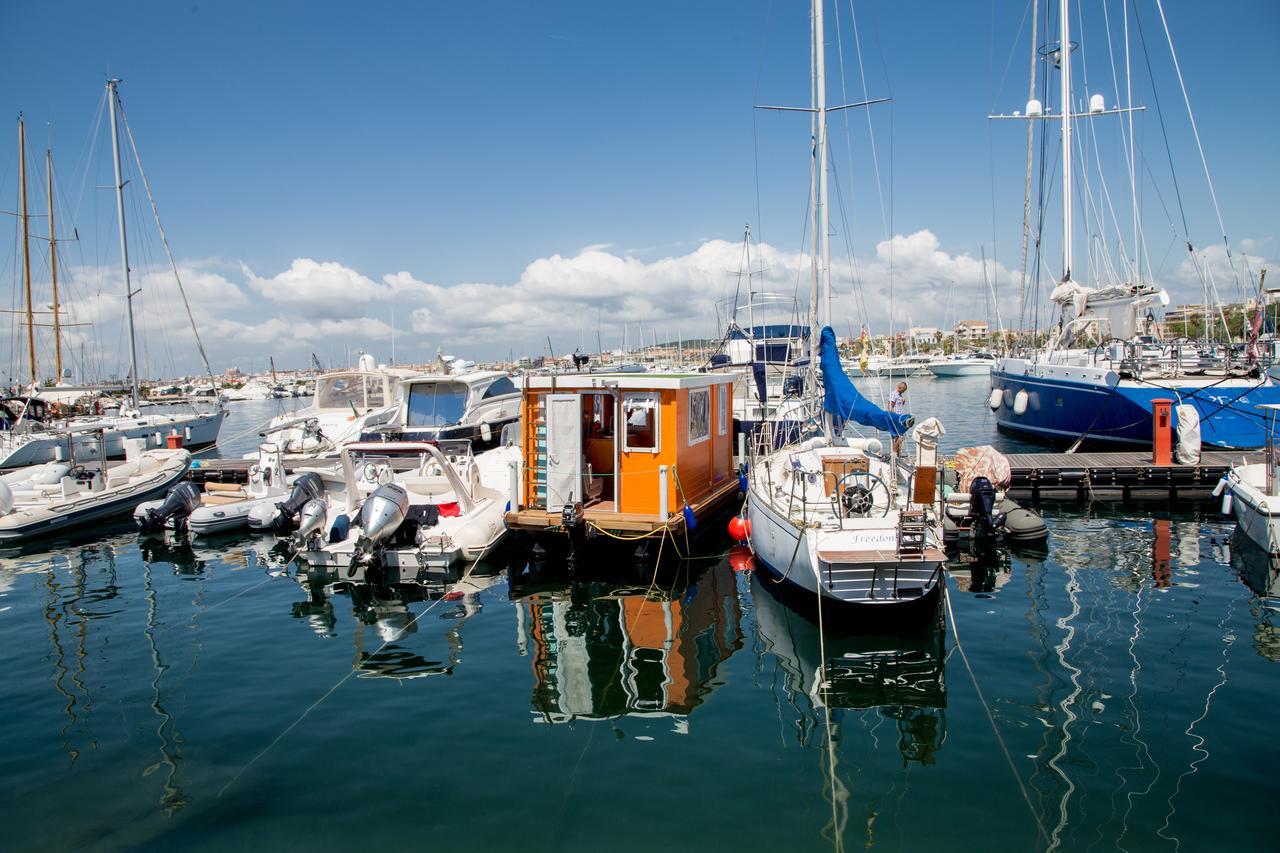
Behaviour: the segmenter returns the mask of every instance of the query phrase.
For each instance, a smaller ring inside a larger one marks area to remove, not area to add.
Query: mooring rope
[[[949,622],[951,626],[956,650],[958,650],[969,674],[980,702],[985,712],[1001,750],[1040,835],[1047,842],[1049,837],[1031,801],[1027,790],[995,721],[993,713],[982,691],[975,673],[961,643],[945,577],[942,579],[943,593]]]

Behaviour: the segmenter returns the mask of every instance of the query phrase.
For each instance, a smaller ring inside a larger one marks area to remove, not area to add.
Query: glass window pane
[[[467,391],[466,385],[452,383],[433,383],[410,386],[409,392],[407,426],[412,427],[435,427],[455,424],[460,421],[465,410]]]

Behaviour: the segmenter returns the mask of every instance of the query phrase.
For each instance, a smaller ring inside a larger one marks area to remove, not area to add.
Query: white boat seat
[[[432,498],[453,494],[453,486],[445,476],[402,476],[398,481],[407,491],[420,496]]]
[[[243,491],[237,490],[233,492],[231,491],[223,490],[211,493],[207,492],[201,496],[201,505],[206,506],[231,504],[240,502],[246,499],[247,495]]]

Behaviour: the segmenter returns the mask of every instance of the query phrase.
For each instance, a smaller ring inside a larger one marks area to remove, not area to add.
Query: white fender
[[[1020,389],[1016,394],[1014,398],[1013,409],[1014,414],[1020,416],[1024,414],[1027,408],[1029,395],[1025,389]]]
[[[1000,406],[1003,399],[1003,391],[998,388],[993,388],[990,394],[988,401],[989,408],[993,411],[997,410]]]
[[[1232,515],[1233,496],[1232,492],[1228,490],[1223,494],[1221,509],[1221,514],[1225,516]]]

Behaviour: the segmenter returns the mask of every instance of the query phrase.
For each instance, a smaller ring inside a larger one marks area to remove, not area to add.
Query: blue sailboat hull
[[[1107,384],[1034,376],[992,369],[991,388],[1003,391],[995,412],[999,430],[1052,443],[1072,443],[1082,435],[1091,443],[1146,447],[1152,445],[1152,400],[1164,398],[1193,405],[1200,415],[1202,446],[1229,449],[1256,449],[1266,445],[1266,421],[1256,407],[1261,404],[1280,404],[1280,387],[1261,379],[1247,386],[1217,387],[1212,385],[1160,386],[1123,380]],[[1014,413],[1014,401],[1019,391],[1027,392],[1026,411],[1020,415]]]

